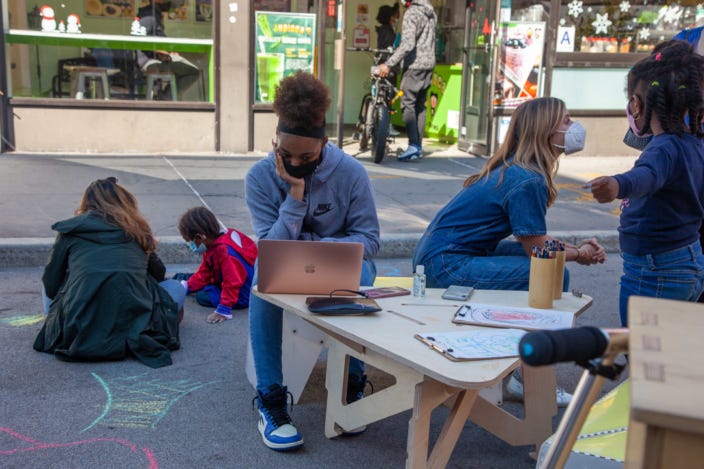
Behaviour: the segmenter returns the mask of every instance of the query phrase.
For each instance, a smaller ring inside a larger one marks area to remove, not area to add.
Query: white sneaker
[[[506,394],[508,398],[519,401],[523,401],[523,384],[516,377],[512,375],[509,380],[506,386]],[[558,386],[556,389],[556,398],[557,406],[562,408],[568,406],[573,396],[562,388]]]

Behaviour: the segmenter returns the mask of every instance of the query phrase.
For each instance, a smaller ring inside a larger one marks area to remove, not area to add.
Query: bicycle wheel
[[[383,105],[376,105],[374,108],[373,124],[372,143],[372,148],[371,150],[373,161],[378,164],[382,162],[385,156],[389,129],[390,114],[388,108]]]
[[[359,151],[365,151],[368,149],[370,134],[369,132],[370,128],[369,124],[371,116],[370,113],[372,100],[374,99],[368,94],[364,97],[359,116],[359,122],[357,128],[360,134],[359,143]]]

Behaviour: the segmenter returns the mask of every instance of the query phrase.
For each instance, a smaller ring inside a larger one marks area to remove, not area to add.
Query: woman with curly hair
[[[364,259],[360,285],[373,285],[376,271],[372,258],[379,248],[379,227],[371,184],[365,168],[356,160],[328,142],[325,130],[325,115],[331,101],[326,85],[309,73],[299,72],[282,80],[276,91],[273,109],[279,118],[272,153],[251,167],[245,179],[246,199],[255,232],[259,239],[360,242],[364,245]],[[293,450],[303,446],[303,438],[291,422],[286,405],[287,389],[283,386],[282,361],[282,309],[254,295],[250,299],[250,336],[257,379],[257,400],[260,417],[258,427],[265,445],[274,450]],[[362,397],[366,381],[363,364],[352,357],[349,367],[347,401],[352,402]],[[256,269],[253,285],[257,283]]]
[[[635,64],[629,72],[627,81],[629,126],[638,137],[652,137],[630,171],[613,176],[603,176],[590,181],[592,194],[597,201],[605,203],[622,198],[619,232],[619,239],[623,262],[619,301],[621,324],[627,325],[628,298],[632,295],[694,301],[700,297],[704,283],[704,259],[700,238],[700,228],[704,214],[704,151],[702,123],[704,119],[704,57],[696,53],[691,45],[684,41],[674,40],[656,46],[654,53]]]
[[[157,244],[148,223],[139,211],[135,197],[112,177],[93,181],[85,191],[75,217],[55,223],[52,227],[58,234],[42,277],[47,318],[34,343],[35,350],[55,354],[60,360],[75,361],[120,360],[131,354],[148,366],[159,367],[171,364],[170,350],[179,349],[178,324],[186,292],[177,280],[164,280],[165,268],[154,252]]]

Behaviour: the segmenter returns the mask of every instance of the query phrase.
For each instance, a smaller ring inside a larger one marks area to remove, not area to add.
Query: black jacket
[[[87,213],[55,224],[51,227],[59,232],[42,279],[47,295],[53,299],[47,318],[34,343],[35,350],[56,354],[59,359],[75,361],[120,360],[131,354],[144,363],[155,368],[171,364],[170,350],[179,349],[178,328],[178,306],[147,270],[148,256],[136,242],[129,239],[122,229],[107,222],[97,215]]]

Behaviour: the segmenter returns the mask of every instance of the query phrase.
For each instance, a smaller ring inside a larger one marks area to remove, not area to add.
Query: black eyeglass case
[[[307,297],[306,303],[310,312],[318,314],[329,315],[363,315],[381,311],[381,307],[373,299],[363,298],[335,297]]]

